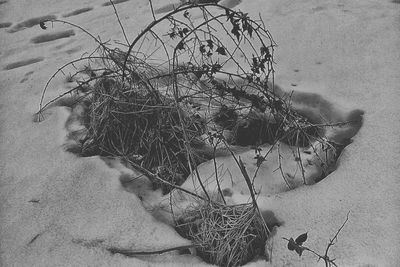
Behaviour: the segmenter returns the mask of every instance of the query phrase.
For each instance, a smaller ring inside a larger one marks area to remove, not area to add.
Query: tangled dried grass
[[[251,142],[242,145],[258,145],[266,141],[274,145],[280,140],[297,147],[307,146],[317,139],[327,143],[319,136],[320,129],[291,109],[289,100],[284,99],[275,92],[274,82],[273,55],[275,43],[261,20],[255,21],[242,12],[233,10],[208,1],[194,1],[197,3],[185,3],[158,19],[153,15],[154,20],[130,44],[122,27],[127,46],[127,52],[113,48],[77,25],[63,21],[55,20],[81,29],[98,43],[99,47],[89,56],[72,61],[62,67],[51,77],[44,90],[40,104],[39,117],[48,106],[64,96],[73,93],[80,95],[76,101],[87,104],[87,113],[83,123],[87,129],[87,135],[80,139],[82,155],[103,155],[120,157],[152,179],[154,186],[163,188],[164,194],[179,186],[190,173],[195,173],[204,192],[185,192],[196,196],[204,202],[190,210],[186,210],[177,221],[177,230],[185,237],[191,239],[198,248],[198,254],[208,262],[224,266],[237,266],[252,260],[255,255],[264,255],[264,247],[269,231],[257,207],[252,181],[246,172],[243,163],[235,158],[252,196],[252,203],[232,206],[212,202],[203,186],[196,168],[198,164],[211,158],[197,150],[205,145],[203,134],[208,133],[207,125],[211,122],[197,113],[193,103],[202,108],[210,108],[212,102],[223,107],[211,120],[220,127],[234,132],[233,143],[238,144],[242,134],[248,140],[248,131],[255,136]],[[44,104],[44,97],[50,82],[58,74],[63,72],[72,66],[76,72],[67,79],[77,81],[77,86]],[[203,16],[203,21],[191,19],[190,11],[197,8]],[[74,63],[88,62],[84,70],[77,70]],[[267,159],[268,152],[257,160],[257,166]],[[98,68],[89,67],[95,61],[101,61]],[[163,25],[169,24],[170,28],[167,33]],[[81,79],[77,77],[83,74],[87,76]],[[219,38],[221,33],[228,38]]]
[[[88,112],[86,121],[87,135],[82,145],[82,156],[97,154],[118,157],[140,165],[144,168],[158,174],[162,178],[174,184],[182,184],[184,178],[189,174],[191,169],[185,144],[185,139],[189,140],[189,145],[195,147],[197,143],[201,142],[200,137],[205,132],[205,126],[199,117],[188,115],[171,99],[161,94],[156,86],[156,90],[148,79],[149,75],[155,75],[156,70],[145,63],[138,64],[139,60],[135,58],[128,63],[132,66],[129,79],[122,81],[121,76],[104,76],[97,80],[90,89]],[[113,53],[113,63],[119,65],[123,63],[121,54],[118,50]],[[158,183],[153,186],[163,188],[164,193],[169,192],[171,188],[163,184]],[[192,153],[193,161],[204,161],[199,154]],[[111,70],[116,71],[116,66],[108,66]]]
[[[221,266],[237,266],[242,265],[252,260],[257,256],[263,256],[265,245],[269,232],[267,227],[257,208],[252,204],[244,204],[232,206],[206,202],[192,209],[186,210],[180,220],[177,221],[176,230],[184,237],[191,239],[197,250],[197,254],[207,262]]]

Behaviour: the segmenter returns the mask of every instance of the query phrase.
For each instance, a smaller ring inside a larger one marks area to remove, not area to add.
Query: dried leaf
[[[208,41],[207,39],[207,44],[210,49],[213,49],[213,42],[210,38]]]
[[[200,45],[199,49],[202,54],[204,54],[206,52],[205,47],[205,45]]]
[[[305,233],[300,235],[296,238],[295,243],[299,245],[301,245],[306,241],[308,236],[307,237],[307,232]]]
[[[171,39],[174,39],[176,37],[176,33],[173,31],[168,34]]]
[[[287,246],[289,250],[293,251],[293,249],[294,251],[297,246],[298,248],[298,246],[293,239],[294,238],[290,238]]]
[[[253,29],[250,25],[247,27],[247,31],[250,37],[252,37]]]
[[[176,45],[176,49],[180,50],[184,50],[185,48],[184,47],[184,43],[183,42],[179,42],[177,46]]]
[[[247,31],[249,36],[252,37],[253,29],[251,25],[249,24],[247,19],[243,19],[242,21],[242,25],[243,31]]]
[[[189,31],[189,29],[187,28],[183,28],[182,31],[185,36]]]
[[[219,71],[222,67],[220,64],[216,63],[212,65],[211,69],[211,73],[213,74]]]
[[[261,165],[265,160],[265,158],[259,155],[256,155],[255,159],[257,159],[256,166],[258,167],[262,166]]]
[[[184,17],[188,19],[189,17],[189,12],[186,10],[184,13]]]
[[[39,23],[40,27],[44,30],[47,29],[47,26],[46,26],[44,21],[42,21]]]
[[[203,75],[203,71],[195,71],[193,72],[197,79],[200,79],[202,76]]]
[[[218,54],[226,56],[224,55],[226,55],[226,51],[225,51],[224,47],[218,47],[216,50],[216,51]]]
[[[232,28],[231,33],[235,35],[238,41],[239,41],[240,37],[240,28],[238,24],[237,23],[233,23],[233,30]]]
[[[269,51],[267,47],[263,46],[261,47],[260,48],[261,55],[268,54],[269,54]]]
[[[234,12],[230,12],[229,9],[226,9],[227,22],[229,19],[232,23],[235,15],[235,13]]]
[[[294,248],[296,249],[295,250],[299,256],[301,256],[303,252],[305,249],[305,248],[298,246]]]

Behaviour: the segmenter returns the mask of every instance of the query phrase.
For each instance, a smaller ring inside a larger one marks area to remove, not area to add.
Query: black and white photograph
[[[0,0],[0,267],[128,266],[313,267],[400,267],[400,0],[34,0]]]

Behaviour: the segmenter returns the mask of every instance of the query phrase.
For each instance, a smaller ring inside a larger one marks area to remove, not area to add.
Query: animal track
[[[67,40],[64,42],[55,46],[53,49],[55,50],[59,50],[69,45],[75,41],[74,39],[71,39]]]
[[[195,0],[184,1],[186,2],[191,2],[195,3],[197,1],[200,3],[217,3],[222,5],[228,8],[233,8],[238,5],[243,1],[241,0],[216,0],[199,0],[201,1]],[[157,14],[169,12],[173,10],[180,5],[182,4],[180,3],[172,3],[159,7],[161,8],[156,9],[155,12]]]
[[[39,24],[41,21],[52,20],[56,19],[56,16],[52,15],[47,15],[45,16],[37,17],[26,20],[17,24],[8,30],[9,33],[14,33],[23,30],[27,28],[30,28],[34,26]]]
[[[227,0],[225,1],[219,1],[221,2],[220,4],[228,8],[233,8],[238,5],[243,1],[241,0]]]
[[[3,22],[5,23],[0,23],[0,28],[7,28],[11,26],[13,24],[10,22]]]
[[[44,57],[39,57],[35,58],[19,61],[12,63],[9,64],[4,67],[4,70],[9,70],[25,66],[39,62],[44,60]]]
[[[31,71],[27,72],[24,76],[24,78],[19,82],[22,83],[23,83],[28,80],[30,76],[34,73],[34,71]]]
[[[77,47],[72,48],[65,51],[66,53],[70,55],[74,53],[78,52],[83,49],[82,48],[81,46],[77,46]]]
[[[115,5],[125,2],[130,1],[128,0],[115,0],[113,1],[114,5]],[[103,3],[102,6],[108,6],[112,5],[111,2],[108,1],[108,2]]]
[[[78,15],[93,10],[93,8],[91,7],[87,7],[79,9],[78,9],[71,12],[63,15],[64,19],[65,18]]]
[[[63,31],[52,33],[48,33],[37,36],[31,39],[31,43],[36,43],[34,44],[48,42],[64,38],[67,38],[71,36],[74,36],[75,34],[74,30],[65,30],[67,31]]]

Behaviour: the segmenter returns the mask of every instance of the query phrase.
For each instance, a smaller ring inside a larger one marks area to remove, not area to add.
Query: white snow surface
[[[132,258],[110,253],[107,248],[123,248],[138,251],[150,251],[191,244],[161,218],[152,215],[138,196],[122,186],[121,181],[128,170],[116,164],[107,164],[98,157],[81,158],[64,150],[67,132],[65,125],[71,110],[65,107],[56,107],[49,110],[45,120],[39,123],[33,122],[33,115],[38,109],[41,93],[48,79],[60,66],[94,48],[96,44],[86,35],[77,29],[73,29],[75,35],[45,43],[32,43],[30,39],[45,33],[72,30],[70,26],[56,23],[44,31],[37,25],[12,32],[17,24],[28,19],[48,15],[54,15],[79,25],[105,40],[124,40],[111,6],[101,6],[106,1],[84,0],[8,0],[0,5],[0,23],[11,22],[11,26],[0,30],[0,266],[206,266],[198,257],[173,252],[157,256]],[[353,110],[364,110],[363,125],[351,144],[342,152],[337,170],[317,184],[300,187],[291,191],[258,197],[261,211],[271,211],[281,223],[269,241],[272,257],[270,262],[258,260],[247,266],[324,266],[323,262],[307,252],[301,257],[289,250],[283,237],[290,238],[308,232],[307,246],[323,253],[327,244],[344,221],[350,210],[349,220],[341,232],[329,255],[336,260],[337,266],[400,266],[400,118],[400,87],[400,4],[388,1],[370,0],[340,0],[332,1],[310,0],[297,1],[281,0],[243,0],[235,7],[255,17],[261,16],[279,46],[275,49],[276,69],[275,82],[286,90],[319,94],[344,115]],[[153,19],[147,0],[130,0],[116,5],[129,39],[133,39]],[[66,89],[64,80],[60,78],[50,86],[47,98],[55,97]],[[86,7],[93,9],[75,16],[63,18],[66,13]],[[147,190],[145,199],[156,203],[159,193]],[[153,1],[155,8],[161,8],[173,1]],[[248,201],[248,195],[237,195],[235,201]],[[321,105],[316,111],[329,112],[332,108]],[[38,62],[31,64],[11,64],[31,59]],[[224,1],[229,7],[241,1]]]

